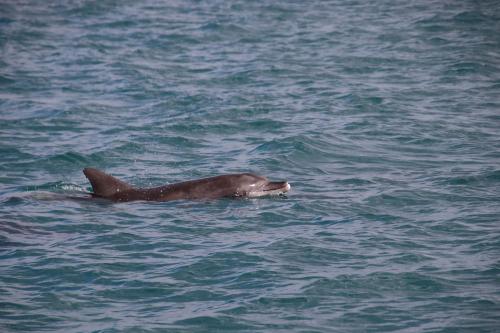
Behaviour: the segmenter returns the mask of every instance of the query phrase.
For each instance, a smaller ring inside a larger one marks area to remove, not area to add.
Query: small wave
[[[52,182],[34,186],[29,186],[25,189],[30,192],[33,191],[54,191],[59,192],[63,191],[70,192],[80,192],[85,193],[89,192],[85,188],[81,186],[76,184],[63,182],[59,181],[60,182]]]

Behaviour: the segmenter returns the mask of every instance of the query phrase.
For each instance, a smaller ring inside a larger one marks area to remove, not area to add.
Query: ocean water
[[[9,1],[0,3],[0,332],[500,332],[500,6],[497,1],[106,1]],[[152,186],[228,173],[249,171],[290,182],[293,190],[285,197],[238,200],[112,203],[104,201],[75,199],[91,189],[81,170],[88,166],[99,168],[137,186]]]

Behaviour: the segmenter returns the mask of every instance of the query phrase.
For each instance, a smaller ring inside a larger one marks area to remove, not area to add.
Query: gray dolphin
[[[93,196],[109,199],[113,201],[121,202],[138,200],[153,201],[166,201],[184,199],[200,200],[201,199],[213,199],[225,197],[258,197],[272,195],[279,195],[285,193],[290,190],[290,186],[288,182],[284,181],[280,182],[269,182],[267,178],[249,173],[223,175],[178,183],[152,188],[135,188],[128,184],[114,177],[94,168],[85,168],[83,172],[90,182],[93,189]]]

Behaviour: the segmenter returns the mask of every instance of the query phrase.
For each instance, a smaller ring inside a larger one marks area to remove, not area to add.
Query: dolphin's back
[[[133,189],[130,185],[118,179],[99,170],[92,168],[84,168],[83,172],[90,182],[92,186],[94,194],[95,195],[100,197],[109,198],[120,192],[122,192]]]

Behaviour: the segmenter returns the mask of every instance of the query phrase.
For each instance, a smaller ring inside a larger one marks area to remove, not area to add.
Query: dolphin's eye
[[[237,191],[234,196],[237,197],[244,197],[246,196],[246,192],[244,191]]]

